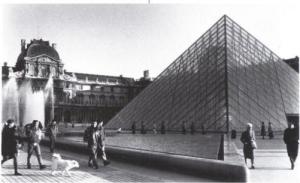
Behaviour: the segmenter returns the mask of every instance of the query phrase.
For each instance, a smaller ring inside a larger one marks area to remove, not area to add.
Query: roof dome
[[[60,60],[59,55],[55,49],[49,45],[49,41],[37,40],[32,40],[30,44],[28,45],[26,57],[35,57],[41,55],[46,55],[55,60]]]

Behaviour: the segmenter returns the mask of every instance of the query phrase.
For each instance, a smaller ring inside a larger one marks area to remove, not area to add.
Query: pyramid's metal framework
[[[262,121],[266,123],[271,122],[274,130],[281,130],[287,126],[286,113],[298,113],[299,102],[298,95],[298,74],[269,49],[227,16],[225,14],[221,19],[214,24],[210,29],[195,42],[156,78],[154,82],[143,91],[114,117],[110,120],[106,126],[108,128],[115,128],[130,129],[133,122],[135,122],[137,129],[141,128],[142,120],[147,129],[152,129],[155,122],[158,129],[164,121],[167,130],[174,131],[181,130],[182,124],[185,121],[188,127],[192,122],[197,129],[204,128],[209,131],[227,132],[234,129],[239,131],[245,129],[245,124],[249,122],[253,123],[255,129],[259,129]]]

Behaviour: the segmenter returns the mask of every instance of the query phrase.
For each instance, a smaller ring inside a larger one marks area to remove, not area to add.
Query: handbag
[[[253,140],[251,140],[251,146],[253,149],[257,149],[257,145],[255,141]]]

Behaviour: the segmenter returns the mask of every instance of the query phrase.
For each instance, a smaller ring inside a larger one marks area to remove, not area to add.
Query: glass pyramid
[[[240,131],[245,129],[246,123],[251,122],[256,130],[260,129],[261,122],[272,123],[273,130],[282,130],[287,126],[286,113],[298,113],[299,108],[298,89],[298,73],[291,68],[274,53],[227,16],[225,15],[218,21],[186,50],[157,77],[153,82],[107,123],[106,128],[113,129],[121,128],[128,131],[135,121],[137,130],[141,128],[142,122],[147,130],[152,130],[154,122],[159,130],[162,123],[164,123],[167,131],[180,131],[184,122],[188,129],[193,124],[196,130],[205,129],[206,131],[223,132],[234,130]]]

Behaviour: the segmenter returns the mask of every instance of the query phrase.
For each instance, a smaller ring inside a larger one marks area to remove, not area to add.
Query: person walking
[[[255,133],[252,128],[252,124],[248,122],[246,131],[243,132],[240,139],[244,146],[243,147],[244,158],[245,160],[246,166],[247,164],[247,159],[251,159],[251,169],[254,169],[254,149],[258,148],[257,147],[255,139]]]
[[[203,135],[206,134],[205,127],[205,125],[203,123],[201,126],[201,130]]]
[[[196,131],[195,128],[194,122],[192,122],[190,127],[191,129],[191,134],[193,135],[195,132]]]
[[[264,138],[266,135],[266,130],[264,122],[262,122],[261,125],[261,135],[264,140],[266,138]]]
[[[166,132],[165,121],[162,121],[161,126],[161,134],[165,134]]]
[[[156,134],[157,134],[157,126],[155,122],[153,125],[153,133]]]
[[[53,153],[54,153],[55,145],[56,137],[58,132],[58,128],[57,124],[55,120],[52,120],[52,121],[49,125],[47,129],[47,133],[49,138],[50,144],[49,143],[50,152]]]
[[[182,124],[182,134],[186,135],[184,134],[186,134],[186,129],[187,131],[186,126],[186,122],[185,120]]]
[[[97,155],[98,141],[99,140],[98,136],[99,132],[97,130],[97,122],[95,121],[91,123],[91,126],[90,126],[85,130],[84,135],[84,141],[87,142],[87,147],[89,155],[88,165],[89,167],[93,167],[96,169],[98,169],[98,165],[96,159],[97,159]]]
[[[291,168],[293,171],[295,164],[295,163],[298,153],[299,135],[298,129],[296,129],[294,124],[291,123],[293,122],[289,122],[288,124],[288,128],[284,130],[284,137],[283,139],[286,145],[287,151],[291,164]]]
[[[26,134],[28,141],[28,149],[27,164],[27,168],[31,170],[31,166],[30,159],[34,151],[37,157],[38,163],[39,163],[39,167],[41,170],[46,168],[46,167],[42,162],[41,151],[40,146],[39,144],[42,138],[42,127],[43,129],[41,122],[40,122],[37,120],[33,120],[33,122],[29,125],[26,126]]]
[[[102,155],[101,156],[103,162],[104,167],[105,166],[111,163],[107,159],[107,158],[105,150],[105,130],[103,125],[103,121],[101,121],[100,123],[99,121],[97,128],[98,132],[97,136],[98,134],[98,143],[97,154],[98,152]],[[96,156],[97,158],[97,155]]]
[[[144,121],[141,121],[141,134],[146,134],[147,133],[145,127]]]
[[[132,133],[133,134],[135,134],[136,129],[136,125],[135,122],[133,122],[131,127]]]
[[[2,154],[3,158],[1,162],[1,164],[10,159],[13,159],[14,171],[14,175],[19,176],[23,175],[19,173],[18,170],[18,159],[17,161],[18,153],[18,147],[20,147],[19,143],[22,141],[20,134],[17,133],[15,123],[14,125],[14,120],[10,119],[5,123],[5,124],[2,131]]]
[[[273,129],[272,131],[272,126],[271,122],[269,122],[268,127],[268,133],[269,139],[273,139],[274,138]]]

